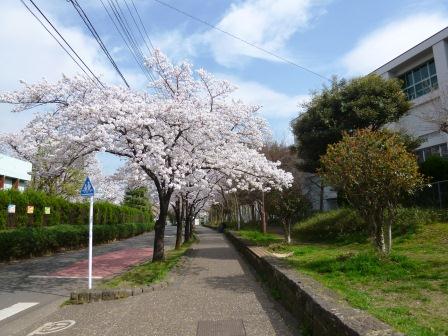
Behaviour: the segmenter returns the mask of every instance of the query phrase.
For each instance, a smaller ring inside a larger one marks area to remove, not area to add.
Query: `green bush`
[[[5,261],[13,259],[27,258],[33,256],[40,256],[49,253],[57,252],[63,249],[74,249],[84,247],[88,245],[88,225],[53,225],[55,226],[11,229],[0,231],[0,261]],[[147,223],[129,223],[117,225],[94,225],[93,240],[94,245],[109,242],[118,239],[123,239],[152,230],[154,226],[153,222]]]
[[[33,227],[48,226],[63,224],[78,225],[84,225],[88,223],[89,210],[89,206],[88,202],[78,203],[72,203],[59,197],[47,195],[44,193],[32,190],[28,190],[21,192],[14,190],[4,190],[0,192],[0,229],[5,229],[8,225],[8,217],[7,208],[8,204],[16,204],[16,212],[13,216],[15,226],[19,228],[28,226],[29,222],[29,216],[26,211],[28,205],[34,205],[33,223]],[[143,211],[125,206],[120,206],[103,201],[99,201],[94,203],[94,223],[98,225],[116,225],[124,223],[149,223],[153,221],[153,217],[151,211]],[[51,207],[51,215],[44,215],[44,207]]]
[[[354,210],[347,208],[342,208],[336,210],[318,213],[294,225],[292,229],[292,235],[296,240],[313,241],[318,241],[325,242],[329,241],[362,240],[367,238],[367,227],[365,223],[357,214]]]
[[[434,155],[429,157],[426,161],[422,163],[420,169],[423,174],[431,178],[432,181],[439,181],[448,180],[448,158],[443,158],[439,156]]]
[[[301,241],[322,242],[363,242],[369,238],[368,227],[359,215],[352,209],[344,208],[325,212],[317,213],[309,218],[294,225],[292,229],[292,236],[296,239]],[[420,226],[440,221],[447,220],[447,215],[440,211],[432,209],[416,208],[398,208],[394,222],[392,226],[393,236],[401,236],[417,232]]]

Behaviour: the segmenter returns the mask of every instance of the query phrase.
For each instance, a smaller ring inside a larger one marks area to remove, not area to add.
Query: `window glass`
[[[434,61],[433,59],[409,71],[399,78],[405,83],[403,88],[405,93],[410,100],[414,99],[428,93],[433,89],[438,88],[438,84],[435,65]]]
[[[426,65],[422,67],[420,71],[422,79],[428,78],[429,76],[428,66],[426,63]]]
[[[440,144],[442,156],[444,157],[448,157],[448,145],[446,144],[442,144],[441,146]]]
[[[429,63],[429,71],[430,75],[434,75],[436,74],[436,70],[434,61],[430,62]]]
[[[413,74],[414,78],[414,82],[418,82],[421,81],[422,78],[421,73],[421,68],[417,68],[419,69],[414,70]]]

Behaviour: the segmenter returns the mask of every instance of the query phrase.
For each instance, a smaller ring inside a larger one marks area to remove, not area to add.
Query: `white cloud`
[[[217,25],[217,27],[240,37],[245,40],[271,51],[278,52],[280,51],[286,53],[284,49],[286,42],[297,32],[308,27],[317,13],[313,9],[323,1],[301,0],[248,0],[238,4],[232,4],[230,8],[226,14]],[[205,42],[208,43],[217,62],[224,65],[230,65],[241,62],[241,56],[259,58],[273,60],[278,60],[271,56],[239,41],[214,30],[211,30],[203,36]]]
[[[1,71],[0,76],[0,90],[5,91],[20,88],[20,80],[32,83],[44,78],[51,81],[61,78],[61,74],[72,75],[82,72],[72,60],[60,47],[20,2],[12,0],[3,1],[0,13],[0,43],[2,47],[0,54]],[[49,15],[51,20],[66,39],[95,73],[108,83],[121,84],[120,80],[99,49],[95,41],[78,27],[70,27],[65,25]],[[10,113],[10,105],[0,105],[0,111],[3,120],[0,124],[0,132],[9,132],[18,130],[28,121],[32,118],[32,112]],[[124,71],[126,78],[137,87],[143,87],[143,75],[130,71]]]
[[[293,137],[290,128],[290,121],[297,116],[302,109],[302,104],[310,99],[310,95],[289,95],[272,89],[260,83],[253,81],[246,81],[236,77],[223,74],[215,74],[216,78],[227,79],[239,88],[232,94],[235,99],[240,99],[246,103],[261,106],[260,113],[269,123],[275,139],[279,141],[284,141],[289,144],[293,142]]]
[[[235,98],[241,98],[246,103],[262,106],[260,112],[263,117],[270,120],[274,120],[285,119],[290,120],[296,116],[301,108],[300,105],[308,99],[309,99],[309,95],[288,95],[274,90],[257,82],[251,81],[244,81],[233,78],[231,80],[239,89],[233,94]]]
[[[400,20],[397,20],[375,30],[360,40],[355,47],[342,58],[342,63],[350,75],[355,75],[366,74],[381,66],[424,40],[447,26],[448,24],[448,15],[445,14],[439,13],[424,13],[408,16]]]
[[[331,0],[247,0],[230,6],[227,12],[216,25],[220,29],[265,49],[274,52],[290,57],[286,45],[292,36],[299,31],[307,29],[312,23],[313,19],[322,14],[322,4],[329,2]],[[217,63],[226,66],[233,66],[241,64],[249,58],[258,58],[278,62],[278,59],[245,43],[216,30],[210,29],[202,33],[188,35],[181,30],[176,30],[161,34],[155,37],[156,46],[175,59],[198,55],[199,48],[204,48],[210,52]]]
[[[195,57],[197,54],[197,47],[200,42],[200,35],[192,35],[188,37],[184,35],[181,30],[171,30],[173,31],[164,32],[157,35],[152,38],[154,44],[157,48],[161,50],[167,55],[169,55],[170,59],[174,61],[180,61],[187,57]]]

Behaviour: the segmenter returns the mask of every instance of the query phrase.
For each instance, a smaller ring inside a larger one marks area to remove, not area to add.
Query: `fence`
[[[436,208],[444,209],[448,209],[448,179],[443,181],[439,181],[431,183],[428,187],[426,187],[420,192],[416,196],[415,200],[418,205]]]

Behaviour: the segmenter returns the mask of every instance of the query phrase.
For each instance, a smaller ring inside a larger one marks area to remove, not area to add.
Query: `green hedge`
[[[8,217],[7,208],[8,204],[16,204],[16,212],[14,216],[14,223],[18,228],[28,226],[29,220],[29,215],[25,212],[28,205],[34,206],[33,222],[33,226],[68,224],[73,225],[84,225],[88,223],[89,205],[87,201],[82,203],[72,203],[59,197],[46,195],[45,193],[29,190],[22,192],[15,190],[5,190],[0,192],[0,229],[7,229]],[[149,223],[153,221],[152,213],[128,207],[115,205],[104,201],[99,201],[94,203],[94,223],[98,225],[115,225],[125,223]],[[44,215],[44,207],[51,207],[51,215]]]
[[[60,251],[64,249],[74,249],[84,247],[88,245],[88,225],[54,225],[56,226],[10,229],[0,231],[0,260],[5,261],[13,259],[27,258],[33,256],[39,256]],[[118,239],[122,239],[134,236],[153,229],[154,225],[152,221],[148,223],[129,223],[117,225],[94,225],[93,241],[95,245],[108,242]]]
[[[309,218],[294,225],[292,229],[292,236],[296,239],[301,241],[322,242],[341,242],[362,242],[369,238],[369,229],[364,221],[354,210],[347,208],[343,208],[326,212],[317,213]],[[421,226],[439,221],[447,221],[448,214],[444,211],[414,207],[412,208],[399,208],[394,222],[392,228],[394,237],[415,233]]]

